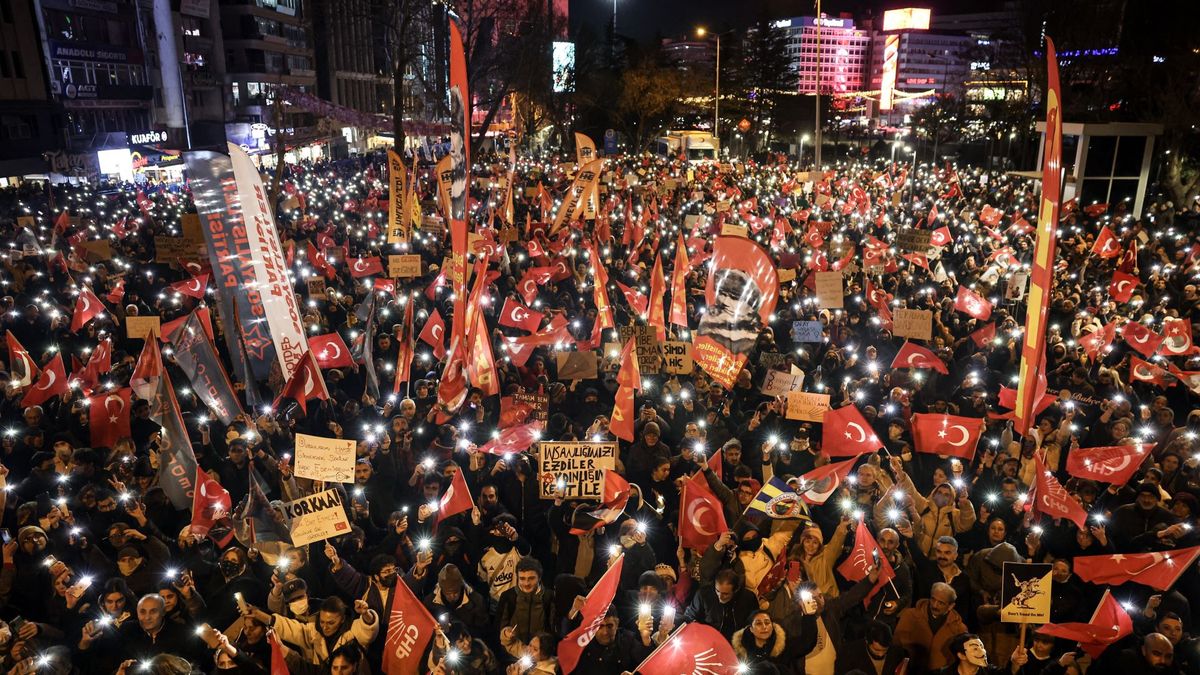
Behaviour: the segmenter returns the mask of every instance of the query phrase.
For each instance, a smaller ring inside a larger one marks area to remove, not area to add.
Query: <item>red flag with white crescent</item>
[[[19,389],[29,386],[38,378],[40,371],[32,357],[11,332],[7,331],[6,340],[8,355],[8,362],[10,373],[10,386]]]
[[[912,430],[916,452],[947,455],[969,460],[974,457],[976,447],[984,426],[984,420],[977,418],[939,414],[913,414]]]
[[[1151,358],[1165,339],[1139,322],[1129,321],[1122,328],[1122,336],[1125,342],[1133,349],[1147,358]]]
[[[439,500],[438,507],[435,517],[435,523],[464,512],[470,511],[475,505],[471,494],[462,471],[458,470],[453,472],[451,484]]]
[[[174,283],[168,288],[173,292],[177,292],[183,295],[198,299],[202,299],[205,297],[209,275],[206,273],[195,276],[190,279]]]
[[[90,439],[93,447],[113,448],[118,440],[130,436],[130,413],[132,389],[127,387],[117,390],[100,393],[88,398]]]
[[[1076,557],[1073,561],[1074,572],[1083,580],[1098,585],[1119,585],[1131,581],[1163,591],[1169,589],[1182,574],[1193,566],[1200,555],[1200,545],[1195,547],[1148,553],[1122,553]]]
[[[521,329],[532,333],[537,331],[544,317],[542,313],[529,309],[511,297],[506,299],[499,316],[498,323],[503,326]]]
[[[435,359],[441,360],[445,356],[446,352],[444,341],[445,335],[445,324],[437,309],[433,309],[428,318],[419,337],[419,339],[433,347]]]
[[[891,363],[891,368],[907,368],[932,369],[945,375],[950,374],[946,364],[930,350],[922,346],[906,341]]]
[[[346,367],[353,367],[354,363],[349,349],[346,345],[340,334],[335,332],[323,335],[309,336],[308,341],[310,350],[314,353],[318,366],[323,369]]]
[[[801,476],[799,492],[800,496],[805,503],[812,505],[822,505],[845,484],[859,456],[855,456],[845,461],[827,464],[817,468]]]
[[[856,457],[865,452],[873,452],[884,446],[856,406],[851,404],[826,411],[822,424],[822,442],[821,453],[833,457]]]
[[[702,472],[698,472],[691,477],[685,480],[680,499],[678,531],[682,547],[692,550],[704,550],[729,529],[721,502],[711,491]]]
[[[91,320],[105,311],[105,307],[89,288],[83,287],[78,295],[72,319],[70,330],[76,332]]]
[[[311,349],[305,352],[292,375],[287,382],[274,402],[272,407],[277,407],[280,401],[285,398],[291,398],[296,401],[302,412],[307,413],[306,407],[308,399],[329,400],[330,396],[322,377],[313,353]]]
[[[22,408],[41,404],[55,396],[63,394],[70,390],[61,353],[57,353],[47,366],[43,369],[36,383],[29,388],[21,402]]]
[[[1121,247],[1116,236],[1106,224],[1101,229],[1090,252],[1101,258],[1107,259],[1116,257],[1121,254]]]

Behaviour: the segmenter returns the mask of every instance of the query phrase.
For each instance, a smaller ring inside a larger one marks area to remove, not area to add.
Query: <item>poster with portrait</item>
[[[705,291],[706,310],[700,321],[693,347],[693,357],[696,363],[724,388],[730,389],[746,362],[748,353],[755,343],[761,328],[766,325],[775,308],[779,293],[779,282],[776,268],[767,253],[754,241],[741,237],[719,236],[714,246],[710,271]]]

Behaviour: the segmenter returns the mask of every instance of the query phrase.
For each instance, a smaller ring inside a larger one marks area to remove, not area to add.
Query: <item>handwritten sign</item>
[[[819,308],[842,308],[844,302],[843,279],[841,272],[816,272],[815,277],[815,287]]]
[[[201,226],[201,222],[198,213],[184,213],[181,217],[181,225],[184,239],[190,242],[198,244],[205,244],[205,240]]]
[[[660,370],[661,354],[660,348],[655,327],[649,326],[637,325],[633,326],[622,326],[618,329],[621,342],[625,343],[632,338],[636,340],[635,351],[640,371],[644,374],[658,374]]]
[[[792,282],[796,279],[797,275],[796,269],[792,268],[777,268],[777,275],[780,284],[783,284]]]
[[[295,476],[321,481],[345,483],[352,481],[356,456],[356,442],[351,439],[332,439],[297,433],[295,439]]]
[[[930,340],[932,332],[932,312],[928,310],[919,310],[899,308],[894,313],[894,335],[902,337],[908,337],[921,340]]]
[[[732,224],[727,223],[722,225],[721,236],[735,236],[744,238],[748,238],[748,228]]]
[[[557,481],[562,478],[564,485],[565,499],[599,500],[602,495],[604,470],[614,470],[617,456],[617,443],[577,442],[540,442],[539,447],[539,459],[540,495],[542,499],[553,499]]]
[[[691,374],[694,369],[694,362],[692,354],[692,343],[688,341],[663,341],[662,346],[662,354],[664,358],[664,372],[671,374]]]
[[[618,372],[621,364],[622,345],[619,343],[605,343],[602,348],[601,365],[600,363],[601,371],[607,373],[613,373]]]
[[[819,343],[823,342],[823,324],[819,321],[794,321],[792,325],[791,335],[794,342],[801,343]]]
[[[768,370],[778,369],[784,366],[786,361],[786,355],[779,352],[760,352],[758,362],[762,367]]]
[[[895,245],[902,251],[916,253],[926,253],[931,247],[931,238],[932,232],[928,230],[909,229],[895,233]]]
[[[787,395],[786,419],[801,420],[815,422],[822,422],[825,414],[830,408],[830,396],[826,394],[821,394],[805,392],[791,391]]]
[[[782,371],[771,370],[767,372],[760,391],[763,395],[775,397],[802,390],[805,377],[803,372],[799,373],[786,373]]]
[[[599,368],[599,359],[596,350],[588,350],[573,352],[557,352],[556,356],[558,379],[567,381],[593,379],[598,376]]]
[[[321,277],[310,277],[307,281],[308,294],[311,299],[326,299],[326,280]]]
[[[106,239],[101,239],[82,242],[81,247],[85,253],[86,260],[93,263],[110,260],[113,257],[110,242]]]
[[[324,540],[350,532],[350,527],[343,504],[342,493],[335,489],[330,489],[283,504],[284,512],[290,522],[290,534],[293,546],[303,546],[313,542]]]
[[[418,254],[408,254],[404,255],[388,255],[388,276],[394,278],[404,278],[419,277],[421,274],[421,256]]]
[[[531,411],[529,419],[533,420],[548,421],[548,396],[541,394],[527,394],[519,393],[512,395],[513,404],[521,404],[529,406]]]
[[[156,336],[161,334],[161,318],[158,316],[127,316],[125,320],[127,339],[147,339],[152,335]]]
[[[36,219],[32,216],[17,216],[17,224],[18,228],[24,228],[29,227],[32,231],[36,226]]]

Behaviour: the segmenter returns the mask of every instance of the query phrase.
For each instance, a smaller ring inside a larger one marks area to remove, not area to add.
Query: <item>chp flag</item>
[[[1052,565],[1047,563],[1019,563],[1005,561],[1002,566],[1000,613],[1001,621],[1009,623],[1045,623],[1050,621],[1052,573]]]
[[[577,666],[583,651],[591,641],[605,617],[617,592],[623,567],[624,556],[620,555],[588,593],[581,609],[581,624],[561,641],[558,648],[559,661],[564,675],[569,675]]]
[[[732,645],[718,630],[705,624],[695,623],[686,623],[678,629],[640,664],[634,672],[657,675],[691,674],[696,675],[736,675],[743,671]]]
[[[413,593],[401,577],[395,586],[386,635],[382,671],[388,675],[416,675],[424,671],[421,661],[427,646],[438,628],[438,624],[425,606]]]

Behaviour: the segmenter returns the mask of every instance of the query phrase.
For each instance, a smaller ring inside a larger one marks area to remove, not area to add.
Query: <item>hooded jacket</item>
[[[291,644],[300,652],[306,662],[314,664],[321,664],[327,662],[332,651],[352,641],[357,641],[364,650],[375,640],[380,628],[380,617],[373,610],[369,610],[373,619],[370,625],[366,624],[362,617],[358,616],[335,638],[331,650],[326,639],[317,626],[278,615],[272,615],[272,626],[281,640]]]
[[[749,628],[743,628],[734,633],[731,643],[740,663],[749,666],[750,672],[754,672],[754,667],[758,664],[764,662],[770,662],[781,672],[792,672],[783,656],[787,644],[786,633],[780,624],[773,624],[773,634],[762,648],[758,646],[753,634],[749,632]]]
[[[933,547],[940,536],[954,536],[967,532],[975,525],[977,518],[973,505],[967,500],[965,509],[958,506],[959,495],[952,484],[946,483],[935,487],[924,497],[919,494],[907,474],[903,474],[899,484],[906,494],[911,495],[920,521],[920,528],[915,527],[917,544],[922,552],[928,557],[933,557]],[[874,514],[877,527],[891,526],[885,514],[890,506],[885,499],[875,505]],[[948,493],[949,501],[945,506],[938,506],[933,497],[939,492]]]
[[[819,527],[813,526],[805,528],[803,534],[811,534],[821,539],[822,543],[821,547],[814,557],[802,561],[806,577],[816,583],[821,592],[827,597],[837,597],[839,593],[838,583],[834,573],[836,563],[842,552],[848,532],[848,526],[840,523],[835,528],[829,541],[825,543],[823,533]]]

